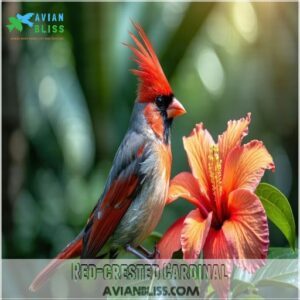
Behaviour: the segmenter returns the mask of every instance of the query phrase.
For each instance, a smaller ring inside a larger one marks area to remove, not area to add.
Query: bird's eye
[[[158,96],[155,100],[156,105],[160,108],[161,107],[165,105],[165,102],[164,97],[160,96]]]

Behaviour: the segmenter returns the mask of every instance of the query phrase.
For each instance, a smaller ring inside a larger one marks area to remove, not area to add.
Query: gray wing
[[[140,192],[144,176],[141,172],[141,163],[146,159],[147,154],[145,137],[133,131],[129,131],[126,135],[117,152],[104,191],[97,204],[84,230],[82,258],[90,258],[95,257],[109,238],[114,232],[132,202]]]
[[[136,164],[140,161],[135,159],[143,153],[144,157],[145,155],[147,143],[146,139],[143,135],[138,133],[135,131],[130,130],[125,136],[116,153],[105,187],[103,194],[104,195],[113,182],[119,177],[120,173],[127,169],[136,169],[137,172],[140,166]],[[99,200],[101,201],[102,196]]]

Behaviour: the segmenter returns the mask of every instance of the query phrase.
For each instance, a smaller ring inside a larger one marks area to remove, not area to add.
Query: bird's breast
[[[133,245],[138,245],[155,229],[161,217],[165,204],[168,191],[171,169],[171,163],[172,159],[170,147],[163,144],[155,144],[151,150],[151,153],[142,164],[141,169],[145,176],[142,185],[141,191],[133,201],[118,227],[114,236],[118,239],[116,242],[121,246],[129,243]]]

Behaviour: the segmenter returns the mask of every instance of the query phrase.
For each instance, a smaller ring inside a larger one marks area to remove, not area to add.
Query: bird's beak
[[[186,111],[182,104],[175,98],[173,98],[173,99],[167,110],[167,114],[168,118],[173,118],[181,115],[185,113],[186,113]]]

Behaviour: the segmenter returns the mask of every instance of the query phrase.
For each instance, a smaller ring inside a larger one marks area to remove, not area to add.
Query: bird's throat
[[[162,140],[165,144],[169,144],[170,142],[170,128],[172,123],[172,119],[168,119],[167,116],[166,112],[156,110],[150,105],[149,105],[145,107],[144,114],[147,122],[150,127],[158,138]]]

